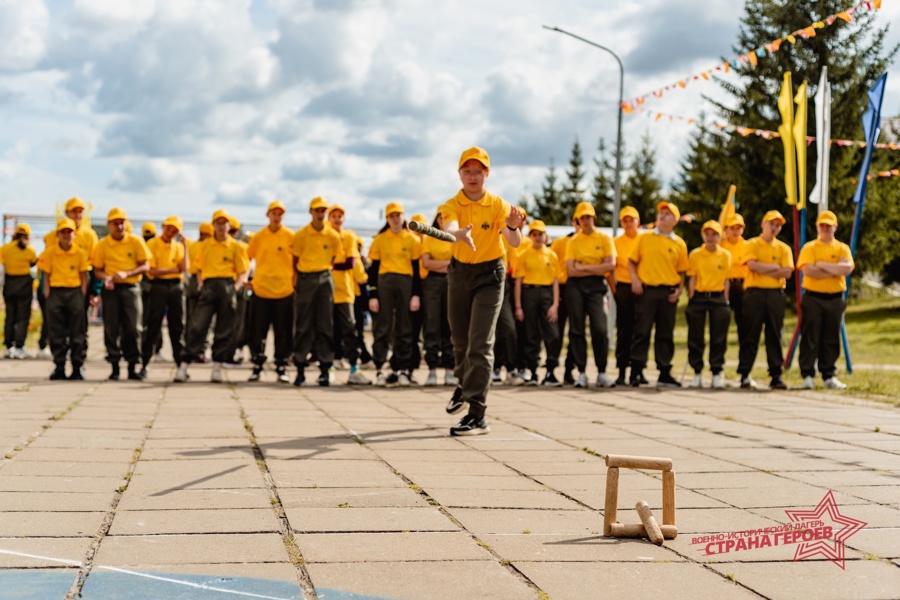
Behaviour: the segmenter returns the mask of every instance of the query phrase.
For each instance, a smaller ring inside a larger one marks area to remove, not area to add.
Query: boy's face
[[[312,217],[312,221],[318,224],[323,223],[326,216],[327,208],[322,207],[322,208],[311,209],[310,213]]]
[[[735,241],[742,236],[744,231],[744,227],[740,225],[732,225],[726,229],[728,240]]]
[[[108,226],[110,234],[114,239],[119,240],[123,238],[125,233],[125,219],[117,219],[108,222]]]
[[[530,231],[528,234],[534,248],[539,248],[545,245],[546,241],[546,235],[544,232],[535,230],[536,231]]]
[[[328,216],[330,224],[336,229],[341,229],[344,222],[345,218],[344,212],[340,210],[333,210]]]
[[[284,214],[284,211],[278,208],[275,208],[267,213],[267,218],[268,216],[270,226],[277,227],[281,225]]]
[[[621,219],[620,223],[624,231],[630,233],[637,232],[639,225],[639,221],[631,216],[626,216]]]
[[[391,212],[386,218],[388,223],[393,230],[402,226],[404,218],[403,213],[397,212]]]
[[[475,193],[479,193],[483,191],[485,182],[489,174],[489,170],[485,168],[483,164],[476,160],[470,158],[459,170],[459,176],[465,192]]]
[[[711,228],[706,228],[708,229],[704,229],[702,233],[705,244],[717,244],[720,242],[721,238],[720,234]]]
[[[71,229],[64,229],[57,232],[57,236],[61,247],[64,249],[70,248],[73,242],[74,238],[74,231]]]

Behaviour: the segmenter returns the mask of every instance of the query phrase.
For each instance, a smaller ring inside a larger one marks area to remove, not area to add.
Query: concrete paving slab
[[[77,538],[47,537],[0,537],[0,568],[6,569],[13,568],[42,568],[67,566],[80,565],[93,540],[93,533],[91,537]]]
[[[156,486],[161,490],[184,489],[204,489],[258,487],[263,486],[263,479],[255,462],[248,460],[224,460],[182,461],[140,461],[135,467],[134,478]]]
[[[174,510],[181,509],[188,510],[200,508],[213,509],[240,509],[269,507],[270,503],[269,492],[263,488],[191,489],[181,489],[159,490],[157,486],[149,487],[141,481],[133,480],[121,498],[117,510]]]
[[[89,432],[82,431],[76,435],[70,431],[62,432],[58,430],[45,431],[29,444],[29,448],[78,449],[133,449],[140,446],[144,433],[132,435],[121,436],[116,432],[105,432],[101,435],[94,436]]]
[[[603,516],[597,512],[585,510],[561,511],[553,510],[513,509],[479,509],[455,508],[448,511],[468,529],[479,536],[491,534],[521,534],[525,532],[554,535],[595,536],[602,532]]]
[[[235,533],[278,533],[279,523],[272,508],[232,509],[223,508],[209,509],[197,507],[193,509],[163,510],[117,510],[109,535],[182,534]]]
[[[778,472],[773,474],[779,475],[828,489],[835,489],[845,486],[890,485],[900,485],[900,475],[895,472],[881,472],[869,469],[863,469],[855,470],[845,467],[840,469],[791,472],[782,473]]]
[[[276,486],[286,488],[309,487],[403,487],[407,484],[380,461],[341,461],[339,465],[332,461],[291,461],[274,460],[266,462]]]
[[[702,490],[703,494],[733,506],[744,508],[789,507],[800,505],[816,506],[825,494],[822,489],[810,485],[783,480],[776,487],[728,488],[721,489],[707,488]],[[834,492],[835,498],[839,505],[860,504],[867,504],[869,501],[839,492]]]
[[[79,493],[88,492],[112,492],[125,483],[124,477],[47,477],[23,475],[19,476],[4,476],[0,477],[0,492],[30,492],[34,493],[51,492]]]
[[[113,462],[102,462],[94,463],[68,460],[61,456],[59,461],[53,462],[10,460],[3,465],[3,475],[23,475],[53,477],[112,477],[124,475],[128,470],[127,461],[121,463]]]
[[[451,489],[429,488],[425,491],[443,506],[455,508],[522,508],[576,510],[583,507],[558,493],[548,489],[533,491],[493,489],[465,489],[455,488]]]
[[[0,535],[6,536],[31,537],[83,537],[96,535],[105,516],[106,512],[70,512],[48,511],[37,512],[25,511],[5,511],[0,513]]]
[[[415,479],[424,476],[486,476],[505,477],[517,474],[511,469],[499,462],[478,460],[470,462],[462,461],[426,461],[410,459],[392,460],[390,463],[392,467],[405,475]]]
[[[896,527],[880,528],[867,526],[853,535],[846,543],[846,547],[856,549],[867,558],[875,556],[885,559],[900,559],[900,543],[898,543],[898,534],[900,534],[900,528]]]
[[[862,498],[874,503],[887,504],[900,502],[900,485],[889,486],[881,485],[879,486],[865,486],[839,487],[835,488],[835,492],[841,492],[858,498]]]
[[[484,535],[480,538],[495,552],[505,559],[514,562],[556,562],[571,561],[580,563],[661,561],[681,562],[683,558],[665,546],[660,547],[645,540],[608,538],[597,535],[585,536],[567,535],[531,534]]]
[[[288,556],[280,535],[263,533],[241,534],[150,535],[108,536],[102,542],[95,558],[95,563],[116,566],[138,566],[175,563],[182,564],[231,563],[244,564],[288,562]]]
[[[752,512],[736,508],[678,508],[676,515],[676,521],[680,536],[690,534],[729,532],[769,527],[787,520],[783,509],[756,509]],[[783,520],[779,520],[778,512]]]
[[[323,534],[300,534],[295,538],[306,563],[351,563],[374,562],[430,561],[492,561],[496,560],[487,550],[479,546],[471,536],[462,532],[418,532],[414,533],[396,532],[395,533]]]
[[[355,508],[351,507],[344,508],[284,508],[293,531],[300,533],[337,532],[392,532],[415,531],[454,531],[458,529],[448,518],[432,507],[367,507]]]
[[[408,487],[398,488],[384,488],[371,487],[367,488],[283,488],[279,490],[279,496],[283,506],[293,508],[339,508],[342,503],[354,508],[371,507],[425,507],[430,506],[423,496]]]
[[[486,475],[416,475],[400,472],[408,477],[417,485],[427,491],[434,489],[492,490],[506,490],[539,491],[546,489],[541,484],[520,475],[513,475],[514,471],[506,470],[507,475],[492,476]]]
[[[253,448],[249,444],[243,447],[238,446],[200,449],[196,448],[163,448],[150,446],[145,448],[140,457],[142,461],[167,460],[202,460],[209,459],[256,460]]]
[[[133,456],[135,448],[140,447],[137,443],[134,448],[128,449],[86,449],[78,452],[78,460],[86,462],[115,463],[126,466]],[[34,447],[29,446],[15,456],[16,461],[59,462],[60,454],[58,449]]]
[[[7,511],[59,511],[63,509],[70,512],[105,512],[109,507],[114,497],[114,489],[107,492],[61,493],[55,492],[49,492],[37,494],[26,492],[5,492],[0,495],[0,515]]]
[[[876,504],[857,504],[845,506],[838,502],[838,507],[842,515],[846,515],[866,522],[868,526],[879,528],[892,527],[900,527],[900,508]],[[760,508],[751,510],[757,514],[786,522],[788,521],[783,509]],[[807,510],[816,507],[813,505],[801,507]]]

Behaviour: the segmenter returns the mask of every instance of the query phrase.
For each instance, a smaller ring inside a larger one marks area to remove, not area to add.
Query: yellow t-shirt
[[[794,265],[791,248],[786,244],[776,239],[770,244],[760,236],[745,242],[744,251],[740,262],[747,264],[752,260],[767,264],[775,264],[793,269]],[[786,288],[786,278],[776,278],[754,272],[748,269],[748,273],[744,283],[746,288],[781,289]]]
[[[558,280],[559,284],[565,284],[568,278],[567,271],[566,262],[567,246],[573,235],[568,235],[559,238],[552,243],[550,247],[557,255],[559,264]]]
[[[334,304],[346,304],[354,302],[356,294],[354,290],[355,282],[354,269],[349,269],[345,270],[332,270],[332,275],[335,284],[334,295]],[[345,257],[345,261],[352,257],[354,260],[354,268],[356,263],[361,262],[361,258],[357,247],[355,234],[349,230],[342,230],[340,233],[343,244],[343,250]]]
[[[616,265],[614,273],[617,282],[631,284],[631,277],[628,268],[628,261],[641,234],[638,232],[633,238],[624,233],[614,239],[614,243],[616,250]]]
[[[486,191],[483,197],[476,202],[469,200],[461,190],[456,195],[441,206],[440,210],[444,224],[455,220],[461,229],[473,224],[471,235],[476,248],[474,253],[466,243],[452,243],[452,256],[462,263],[472,264],[496,260],[503,255],[500,238],[510,211],[510,205],[501,198]]]
[[[515,278],[521,278],[524,285],[532,285],[549,286],[557,279],[559,270],[559,261],[555,252],[546,246],[537,251],[530,243],[519,255],[516,263]]]
[[[731,253],[718,246],[714,252],[710,252],[704,245],[693,250],[689,256],[689,262],[688,275],[696,278],[694,290],[700,292],[719,292],[724,291],[724,287],[732,262]]]
[[[196,275],[199,269],[199,265],[196,260],[202,246],[209,238],[204,239],[206,240],[198,240],[190,242],[188,247],[189,263],[189,275]]]
[[[379,274],[394,273],[413,276],[411,260],[418,260],[422,254],[421,245],[417,237],[409,231],[404,229],[398,234],[393,233],[390,228],[375,236],[369,250],[368,256],[372,260],[380,260]]]
[[[33,247],[28,245],[23,249],[20,247],[18,241],[14,240],[4,245],[0,249],[0,264],[4,265],[5,273],[12,276],[18,276],[30,274],[30,268],[37,262],[37,256]]]
[[[86,253],[89,259],[93,256],[93,252],[96,246],[99,241],[99,237],[94,229],[85,225],[81,225],[75,232],[74,244]],[[45,248],[49,248],[58,245],[58,238],[55,231],[51,231],[44,236]]]
[[[103,270],[108,276],[112,276],[116,272],[133,270],[141,263],[148,261],[150,254],[146,244],[141,237],[126,232],[121,240],[117,241],[110,234],[97,243],[91,258],[91,263],[95,269]],[[134,284],[139,282],[142,278],[142,274],[138,274],[124,280],[122,283]]]
[[[570,240],[566,249],[566,260],[572,260],[579,263],[587,265],[598,265],[602,264],[603,260],[608,257],[615,257],[615,249],[610,237],[596,229],[592,233],[588,234],[581,232],[576,233]]]
[[[452,258],[453,244],[428,236],[426,236],[422,243],[421,255],[429,254],[432,260],[449,260]]]
[[[849,246],[835,239],[827,244],[817,239],[804,244],[798,258],[798,269],[802,269],[804,265],[820,262],[836,263],[846,258],[852,266],[854,263]],[[804,290],[822,293],[837,293],[846,291],[846,276],[835,276],[824,278],[815,278],[804,275],[802,286]]]
[[[311,223],[296,232],[293,239],[292,252],[294,256],[298,257],[297,270],[306,273],[314,273],[329,270],[335,262],[345,262],[342,238],[329,224],[325,224],[321,231],[316,231]]]
[[[38,268],[47,274],[50,287],[71,288],[77,288],[81,286],[81,273],[91,270],[87,255],[73,243],[68,251],[62,250],[58,245],[48,248],[41,254],[38,264]]]
[[[360,285],[368,282],[368,277],[365,266],[361,258],[360,258],[354,262],[353,271],[353,288],[354,296],[361,296],[361,290]]]
[[[746,241],[741,236],[736,243],[732,243],[726,238],[720,242],[720,247],[731,253],[732,257],[732,264],[728,276],[729,279],[742,279],[746,280],[749,270],[745,264],[741,261]]]
[[[280,299],[288,297],[294,292],[293,285],[293,261],[292,248],[294,237],[294,231],[287,227],[281,225],[277,231],[273,233],[267,225],[252,236],[248,249],[248,259],[255,259],[256,263],[253,278],[253,293],[261,298],[268,299]]]
[[[222,278],[231,278],[236,280],[239,274],[249,271],[249,260],[246,247],[230,236],[226,236],[225,241],[220,242],[211,236],[198,246],[198,252],[195,258],[197,272],[203,279]]]
[[[160,269],[176,268],[183,263],[184,256],[184,247],[182,243],[172,240],[168,243],[164,242],[160,236],[156,236],[147,242],[147,247],[150,254],[148,261],[151,268]],[[178,272],[156,277],[147,276],[151,279],[174,280],[182,279],[182,273]]]
[[[688,270],[688,254],[686,245],[682,239],[675,234],[667,235],[659,234],[655,232],[639,235],[638,240],[630,257],[631,261],[637,264],[637,272],[638,278],[642,284],[652,286],[675,286],[682,282],[682,274]]]

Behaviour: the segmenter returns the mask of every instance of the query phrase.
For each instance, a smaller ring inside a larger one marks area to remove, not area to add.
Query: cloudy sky
[[[611,56],[540,26],[558,26],[614,49],[625,61],[627,98],[709,67],[729,54],[739,26],[735,3],[698,0],[648,0],[625,2],[508,0],[437,2],[422,0],[0,0],[0,199],[5,213],[53,214],[55,203],[78,194],[102,213],[118,204],[137,217],[161,218],[173,212],[189,219],[208,218],[214,207],[224,206],[246,221],[261,223],[266,204],[276,197],[287,202],[291,225],[302,223],[310,197],[321,195],[347,206],[350,223],[373,223],[387,200],[403,200],[409,214],[421,209],[429,213],[457,190],[456,161],[462,149],[477,144],[489,149],[494,165],[488,187],[513,202],[538,188],[550,158],[564,166],[576,136],[590,158],[600,136],[614,145],[619,70]],[[632,150],[645,130],[655,137],[663,179],[674,179],[691,130],[683,123],[653,123],[644,115],[625,119],[624,138]],[[717,94],[715,84],[695,84],[648,106],[693,118],[704,108],[700,93]],[[900,113],[900,75],[889,77],[886,113]],[[900,14],[899,2],[886,0],[877,20],[885,24]]]

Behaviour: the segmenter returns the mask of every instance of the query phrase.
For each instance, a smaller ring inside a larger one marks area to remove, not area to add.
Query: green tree
[[[642,135],[640,148],[632,160],[629,174],[622,188],[622,206],[634,206],[640,215],[642,223],[649,223],[655,219],[656,211],[656,206],[662,199],[662,184],[656,172],[656,154],[649,132]]]
[[[612,226],[614,197],[615,193],[614,184],[614,168],[609,162],[605,145],[605,140],[601,137],[598,143],[597,155],[593,158],[595,173],[592,179],[591,194],[591,200],[597,213],[597,225],[605,227]]]
[[[576,205],[585,200],[585,191],[582,187],[582,181],[585,176],[583,165],[582,151],[578,139],[576,138],[573,145],[569,161],[569,165],[566,171],[567,180],[564,185],[561,200],[561,209],[563,213],[562,220],[553,224],[567,224],[574,213]]]
[[[533,205],[528,209],[528,220],[539,219],[548,224],[566,224],[565,215],[562,208],[563,192],[560,188],[554,162],[552,158],[541,187],[541,192],[532,196]]]
[[[884,49],[886,28],[874,28],[874,15],[860,11],[849,24],[838,19],[833,25],[815,31],[817,36],[791,44],[786,41],[776,53],[759,59],[757,68],[745,62],[737,65],[738,82],[730,77],[717,80],[731,98],[714,104],[720,123],[775,131],[782,120],[776,106],[785,71],[791,71],[795,88],[805,79],[810,83],[809,115],[815,115],[814,94],[822,66],[827,66],[832,89],[832,138],[862,139],[861,116],[868,102],[866,92],[892,62],[898,48]],[[673,198],[684,209],[697,213],[697,221],[690,230],[699,237],[700,222],[717,217],[730,184],[736,185],[739,208],[747,223],[746,237],[759,235],[761,216],[769,209],[779,209],[789,221],[779,237],[788,244],[793,244],[793,213],[785,202],[783,149],[780,140],[733,134],[726,130],[709,130],[699,126],[693,137]],[[823,0],[813,3],[797,0],[746,0],[734,54],[745,53],[847,8],[845,0]],[[858,270],[879,269],[891,259],[900,240],[900,211],[890,211],[888,203],[900,190],[900,181],[885,179],[870,182],[857,261]],[[861,149],[832,146],[828,207],[836,213],[841,224],[837,237],[848,242],[855,209],[852,199],[862,157]],[[807,157],[808,191],[815,184],[815,146],[810,146]],[[876,150],[873,171],[892,167],[894,158]],[[810,204],[807,235],[814,236],[815,206]]]

